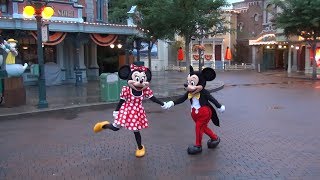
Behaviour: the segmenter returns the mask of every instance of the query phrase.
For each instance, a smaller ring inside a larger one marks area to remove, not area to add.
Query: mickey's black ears
[[[189,66],[190,72],[191,75],[194,71],[193,67],[191,65]]]
[[[211,81],[215,79],[216,78],[216,74],[214,70],[212,68],[208,68],[208,67],[204,69],[203,69],[201,73],[205,79],[207,81]]]
[[[123,66],[119,69],[118,74],[120,78],[121,79],[126,80],[128,79],[131,72],[130,66],[129,65],[125,65]]]

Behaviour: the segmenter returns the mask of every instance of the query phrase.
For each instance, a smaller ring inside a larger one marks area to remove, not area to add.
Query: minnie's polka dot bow
[[[136,70],[141,71],[145,71],[143,72],[147,71],[148,68],[144,66],[137,66],[133,64],[132,63],[130,67],[131,71]]]

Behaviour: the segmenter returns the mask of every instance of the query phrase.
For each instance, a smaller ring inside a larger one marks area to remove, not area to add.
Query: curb
[[[110,102],[92,103],[71,106],[59,108],[40,110],[32,111],[28,112],[16,113],[1,115],[0,116],[0,121],[6,120],[21,119],[33,117],[49,116],[54,115],[59,115],[67,113],[72,113],[72,114],[89,111],[95,111],[102,110],[110,108],[115,108],[118,103],[118,101],[114,102]],[[173,95],[175,96],[162,97],[157,98],[162,101],[168,101],[179,97],[182,95]],[[216,88],[207,90],[211,93],[216,92],[224,88],[224,83],[222,83],[222,85]],[[149,101],[147,101],[143,103],[152,103]]]

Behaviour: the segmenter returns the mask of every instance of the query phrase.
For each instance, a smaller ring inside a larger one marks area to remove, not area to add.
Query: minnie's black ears
[[[120,78],[121,79],[126,80],[128,79],[131,72],[130,66],[129,65],[125,65],[123,66],[119,69],[118,74]]]
[[[208,67],[204,69],[203,69],[201,73],[205,79],[207,81],[211,81],[215,79],[216,78],[216,74],[214,70],[212,68],[208,68]]]

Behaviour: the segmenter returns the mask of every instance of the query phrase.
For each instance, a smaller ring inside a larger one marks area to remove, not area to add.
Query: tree
[[[168,12],[168,16],[167,22],[170,26],[174,27],[175,32],[179,35],[185,39],[185,44],[186,64],[188,68],[190,64],[189,47],[192,38],[202,38],[209,35],[214,35],[228,31],[227,24],[228,23],[221,14],[221,8],[228,5],[225,0],[172,0],[170,4],[170,12]]]
[[[320,34],[320,17],[318,13],[320,12],[320,0],[292,0],[288,1],[278,0],[274,0],[274,2],[281,10],[281,12],[277,13],[275,17],[274,21],[277,27],[283,29],[284,34],[289,38],[292,36],[299,36],[303,37],[304,41],[311,46],[314,55],[312,63],[313,69],[312,74],[312,78],[315,79],[317,78],[317,65],[315,56],[316,54],[316,45],[319,40]]]
[[[169,8],[170,1],[168,0],[159,0],[155,1],[145,0],[135,0],[134,4],[135,3],[140,14],[140,16],[136,22],[138,27],[143,31],[143,37],[144,41],[148,43],[148,67],[151,68],[151,52],[152,48],[158,39],[166,40],[167,39],[173,39],[174,35],[173,28],[167,23]]]
[[[128,23],[126,21],[128,17],[128,16],[127,12],[129,11],[131,6],[132,6],[133,2],[132,1],[134,0],[110,0],[108,3],[108,22],[111,23],[117,23],[124,24]]]
[[[129,11],[130,7],[136,5],[137,7],[137,11],[133,16],[134,21],[137,26],[142,32],[140,36],[142,40],[148,43],[148,65],[151,69],[151,51],[154,45],[158,39],[166,40],[164,39],[173,39],[174,35],[173,28],[167,24],[166,20],[168,19],[167,15],[168,15],[170,0],[159,0],[155,1],[147,0],[111,0],[110,3],[112,2],[112,9],[110,13],[110,18],[115,19],[119,19],[128,18],[127,12]],[[140,38],[137,35],[136,38]]]

